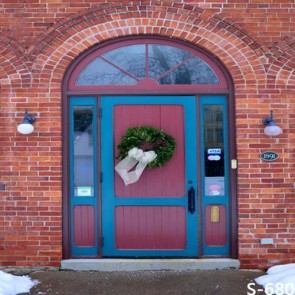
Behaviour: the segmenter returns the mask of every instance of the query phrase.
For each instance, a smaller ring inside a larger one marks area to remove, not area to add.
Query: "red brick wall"
[[[221,60],[233,78],[236,102],[237,156],[239,162],[238,175],[238,193],[239,257],[242,268],[265,268],[273,264],[295,262],[295,203],[294,190],[295,164],[294,159],[295,127],[294,120],[295,60],[294,13],[295,5],[293,0],[250,0],[230,1],[212,0],[175,2],[171,1],[127,1],[115,2],[56,0],[3,0],[0,4],[0,117],[1,121],[0,130],[0,182],[6,185],[5,191],[0,191],[0,264],[5,265],[59,265],[62,255],[62,191],[62,179],[61,88],[63,77],[69,65],[83,51],[100,42],[122,36],[144,34],[162,35],[184,40],[204,48]],[[16,126],[21,120],[25,108],[37,116],[36,130],[31,136],[23,136],[16,133]],[[261,119],[269,115],[270,108],[274,111],[276,122],[283,127],[284,134],[273,138],[264,135]],[[259,158],[259,153],[270,149],[280,154],[280,158],[274,163],[262,162]],[[274,245],[260,246],[260,238],[274,238]]]

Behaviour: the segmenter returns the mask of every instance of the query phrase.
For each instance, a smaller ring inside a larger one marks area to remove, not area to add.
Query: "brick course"
[[[0,154],[1,183],[5,183],[6,190],[0,192],[0,264],[5,265],[35,265],[58,266],[62,257],[62,154],[61,86],[66,70],[79,54],[94,45],[117,37],[147,34],[179,39],[200,46],[215,56],[225,65],[233,79],[236,105],[236,125],[238,169],[238,213],[239,255],[242,268],[264,268],[277,263],[295,262],[295,233],[294,162],[295,126],[294,122],[295,58],[295,37],[294,33],[295,5],[293,0],[188,1],[109,1],[37,0],[24,1],[18,0],[3,0],[0,4],[0,96],[1,111]],[[38,118],[35,124],[36,131],[28,137],[16,134],[16,125],[22,118],[26,108]],[[276,122],[283,127],[284,134],[271,138],[264,136],[261,119],[269,115],[270,108],[274,111]],[[274,163],[263,162],[258,158],[259,153],[266,150],[272,150],[280,154],[280,158]],[[260,238],[274,238],[274,245],[260,245]]]

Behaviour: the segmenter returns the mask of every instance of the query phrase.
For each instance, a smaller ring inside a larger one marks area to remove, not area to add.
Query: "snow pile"
[[[274,266],[269,268],[266,275],[261,276],[255,279],[256,283],[263,286],[267,295],[276,294],[284,295],[282,294],[291,295],[295,295],[295,263],[289,263],[291,264],[280,265]]]
[[[16,276],[0,271],[0,295],[15,295],[21,293],[29,292],[31,288],[37,284],[38,284],[38,281],[34,280],[33,282],[30,277],[26,276]]]

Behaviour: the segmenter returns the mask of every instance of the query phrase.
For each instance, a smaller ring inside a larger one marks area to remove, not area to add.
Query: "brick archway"
[[[135,36],[145,34],[167,37],[182,40],[201,47],[216,56],[226,67],[239,85],[255,85],[265,79],[265,72],[262,64],[263,58],[263,52],[257,44],[235,27],[217,18],[208,16],[204,11],[184,4],[178,4],[165,1],[161,5],[141,6],[134,5],[126,6],[111,4],[106,7],[102,7],[87,13],[83,16],[74,17],[50,30],[47,37],[38,40],[35,48],[30,56],[38,55],[33,67],[40,76],[48,76],[47,72],[56,71],[53,82],[63,78],[63,74],[71,61],[82,52],[101,42],[124,36]]]

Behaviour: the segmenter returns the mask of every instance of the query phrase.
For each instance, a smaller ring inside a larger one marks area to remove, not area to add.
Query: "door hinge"
[[[102,118],[102,108],[99,108],[99,118]]]
[[[104,173],[100,172],[100,183],[102,183],[103,179],[103,174]]]

